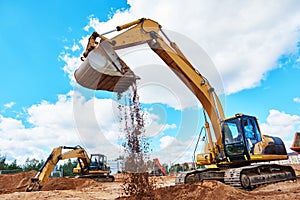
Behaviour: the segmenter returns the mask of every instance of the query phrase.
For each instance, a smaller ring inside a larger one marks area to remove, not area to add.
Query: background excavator
[[[110,167],[107,162],[107,156],[100,154],[93,154],[89,157],[85,149],[79,146],[72,147],[60,146],[61,147],[54,148],[44,164],[34,178],[31,178],[30,183],[26,189],[27,192],[35,191],[39,191],[44,185],[48,179],[51,173],[59,161],[71,158],[77,158],[78,162],[77,167],[73,168],[73,174],[79,175],[79,178],[90,178],[100,182],[114,182],[114,176],[110,175]],[[63,150],[68,150],[64,153]]]
[[[242,114],[238,114],[229,118],[225,118],[224,112],[219,99],[209,81],[197,70],[193,66],[187,59],[176,44],[170,40],[161,28],[161,25],[154,21],[149,19],[143,18],[117,27],[113,30],[100,35],[95,31],[90,37],[85,51],[82,58],[84,61],[74,74],[77,82],[84,87],[96,90],[106,90],[121,93],[127,90],[129,86],[135,83],[137,77],[119,56],[115,50],[122,49],[143,44],[147,44],[166,64],[192,92],[201,103],[204,109],[206,135],[208,140],[203,153],[197,154],[196,159],[197,165],[207,166],[205,168],[196,170],[187,173],[177,180],[184,183],[188,183],[206,180],[218,180],[226,184],[247,189],[252,189],[259,185],[289,180],[296,180],[295,172],[291,166],[287,166],[274,164],[270,164],[269,161],[284,160],[288,158],[285,146],[282,140],[277,137],[262,135],[256,117]],[[116,31],[122,31],[121,33],[109,39],[103,35]]]

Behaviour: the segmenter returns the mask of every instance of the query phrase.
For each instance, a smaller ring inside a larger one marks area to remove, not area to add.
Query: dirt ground
[[[42,189],[42,191],[36,192],[24,192],[30,177],[34,177],[37,172],[34,171],[5,175],[0,175],[0,199],[46,199],[68,199],[72,200],[91,199],[114,199],[118,198],[123,199],[137,199],[134,197],[123,198],[124,194],[122,188],[123,183],[121,175],[116,175],[116,182],[99,183],[89,179],[69,178],[50,178]],[[175,177],[154,177],[158,188],[150,198],[144,197],[144,199],[201,199],[215,199],[222,200],[229,199],[233,200],[264,199],[268,200],[281,199],[300,199],[300,165],[295,166],[298,177],[297,182],[289,181],[262,186],[252,191],[246,191],[228,186],[220,182],[214,181],[206,181],[199,183],[183,185],[174,185]]]

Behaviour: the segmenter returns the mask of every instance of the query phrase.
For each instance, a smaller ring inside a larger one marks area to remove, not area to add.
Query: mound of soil
[[[34,178],[37,173],[37,171],[30,171],[26,172],[22,172],[11,174],[1,174],[0,177],[0,194],[4,194],[18,192],[23,192],[27,189],[26,188],[30,182],[30,178]],[[92,186],[101,186],[102,183],[97,182],[91,179],[58,177],[60,178],[49,178],[41,190],[43,191],[60,190],[80,190],[80,189]]]
[[[182,199],[200,199],[207,200],[216,199],[221,200],[230,199],[234,200],[243,199],[248,199],[252,196],[245,191],[239,189],[233,188],[222,183],[217,181],[202,181],[204,182],[189,184],[171,186],[160,188],[153,191],[151,196],[142,198],[145,199],[163,199],[167,200]],[[141,199],[136,196],[131,196],[129,197],[123,197],[119,199]]]
[[[48,180],[42,188],[41,190],[43,191],[60,190],[80,190],[80,189],[94,185],[101,184],[91,179],[79,178],[72,178],[60,177],[58,178],[49,178]]]
[[[37,171],[28,171],[26,172],[22,172],[11,174],[1,174],[0,177],[0,194],[13,193],[13,192],[24,191],[28,184],[30,180],[30,178],[34,177],[36,175]]]
[[[205,181],[198,183],[179,185],[164,187],[154,190],[151,194],[151,196],[145,196],[141,198],[138,196],[121,197],[118,199],[127,199],[131,200],[144,199],[161,199],[168,200],[181,199],[185,200],[189,199],[218,200],[241,200],[258,199],[271,200],[278,199],[285,200],[296,199],[300,199],[300,184],[298,178],[298,182],[289,181],[283,182],[262,186],[258,188],[253,191],[247,191],[229,186],[217,181]]]

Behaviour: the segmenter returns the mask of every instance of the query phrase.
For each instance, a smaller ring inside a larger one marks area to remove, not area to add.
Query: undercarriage
[[[176,184],[190,183],[199,182],[205,180],[216,180],[224,183],[228,185],[240,188],[247,190],[251,190],[261,185],[291,180],[294,181],[297,179],[294,169],[290,166],[279,165],[275,164],[262,164],[260,165],[253,165],[241,167],[223,169],[219,168],[209,168],[192,171],[182,175],[176,178]]]
[[[114,182],[115,179],[114,176],[110,175],[93,175],[92,174],[88,175],[79,176],[76,178],[89,178],[94,180],[98,182]]]

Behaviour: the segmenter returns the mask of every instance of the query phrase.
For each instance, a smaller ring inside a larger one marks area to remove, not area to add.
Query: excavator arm
[[[57,163],[61,160],[63,160],[71,158],[77,158],[81,160],[84,164],[85,166],[89,166],[90,160],[87,153],[84,149],[79,146],[73,147],[59,146],[61,147],[54,148],[42,167],[41,168],[38,172],[35,177],[30,180],[30,183],[26,190],[26,191],[30,192],[31,191],[38,191],[45,183],[48,179],[51,173],[54,169]],[[70,150],[68,151],[63,153],[62,151],[64,150],[65,149]]]
[[[96,42],[97,37],[101,38],[100,43],[109,43],[112,49],[115,50],[122,49],[146,43],[166,64],[192,92],[202,104],[210,120],[216,140],[216,142],[213,142],[211,130],[208,122],[206,122],[206,129],[209,143],[209,148],[206,153],[211,153],[212,159],[213,160],[221,153],[222,149],[221,124],[222,120],[224,120],[224,112],[219,99],[215,92],[214,88],[209,83],[207,79],[198,72],[186,58],[175,43],[170,41],[161,28],[161,25],[154,21],[149,19],[142,18],[124,25],[117,26],[115,30],[109,32],[127,30],[110,39],[106,38],[106,37],[95,32],[92,35],[89,40],[86,50],[83,54],[86,58],[93,48],[97,48],[98,42]],[[116,54],[115,52],[111,52],[111,54]],[[77,77],[77,80],[80,84],[80,81]],[[75,76],[76,78],[76,71]]]

